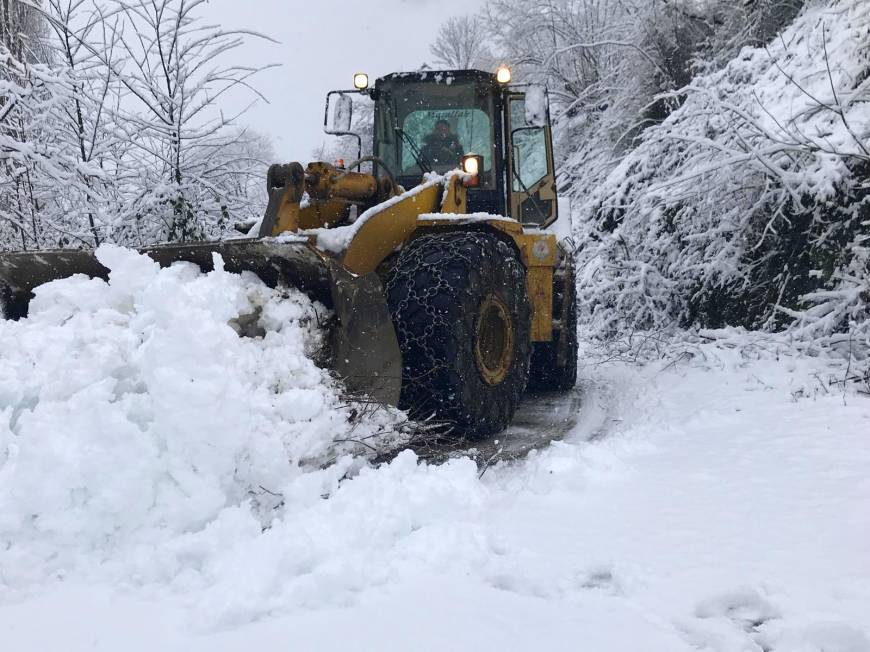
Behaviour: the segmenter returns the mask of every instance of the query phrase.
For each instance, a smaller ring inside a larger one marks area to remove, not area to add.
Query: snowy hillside
[[[870,345],[870,310],[867,303],[870,266],[867,250],[868,202],[866,180],[870,157],[870,4],[861,0],[809,1],[797,19],[764,47],[746,48],[724,67],[699,75],[670,97],[683,103],[661,123],[645,130],[642,144],[628,154],[603,182],[590,187],[576,179],[583,192],[576,237],[579,243],[580,293],[590,297],[580,317],[594,336],[610,337],[640,329],[668,329],[680,325],[743,325],[757,329],[792,325],[800,337],[820,337],[851,330],[853,339]]]

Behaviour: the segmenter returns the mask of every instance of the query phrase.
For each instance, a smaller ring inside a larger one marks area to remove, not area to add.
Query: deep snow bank
[[[828,383],[844,376],[844,361],[796,356],[782,342],[747,334],[709,333],[718,341],[694,344],[674,360],[638,365],[613,362],[585,368],[581,377],[597,386],[610,418],[604,432],[580,426],[568,438],[521,462],[490,467],[481,479],[473,462],[461,458],[440,466],[420,465],[410,452],[344,480],[341,465],[297,476],[284,486],[285,503],[265,532],[250,509],[224,509],[207,527],[155,545],[140,544],[137,555],[112,556],[125,587],[80,578],[54,585],[25,600],[0,600],[0,639],[11,649],[225,651],[234,650],[554,650],[768,652],[870,652],[867,614],[870,610],[870,482],[870,400]],[[135,585],[149,580],[161,582],[143,590]],[[587,391],[585,410],[597,394]]]
[[[0,571],[7,586],[22,585],[54,573],[64,575],[83,560],[94,562],[115,557],[120,549],[153,544],[203,529],[230,509],[248,513],[253,523],[267,522],[286,485],[305,471],[305,461],[317,464],[348,449],[333,442],[353,430],[356,439],[382,432],[395,416],[383,411],[363,424],[350,424],[350,407],[339,400],[339,386],[309,358],[320,339],[314,305],[300,292],[270,290],[255,277],[216,271],[206,274],[184,262],[163,270],[148,258],[116,246],[102,246],[97,256],[111,271],[109,282],[78,276],[38,287],[27,320],[0,323]],[[240,337],[231,325],[235,319],[258,312],[265,337]]]

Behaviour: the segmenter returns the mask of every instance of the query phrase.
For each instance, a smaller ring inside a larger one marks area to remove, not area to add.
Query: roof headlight
[[[353,79],[353,84],[356,89],[360,90],[364,90],[368,88],[369,84],[369,79],[367,74],[359,72],[354,74]]]

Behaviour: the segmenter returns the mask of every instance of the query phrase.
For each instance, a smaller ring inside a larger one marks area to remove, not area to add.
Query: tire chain
[[[389,297],[400,284],[404,286],[401,300],[392,308],[394,322],[400,342],[406,342],[422,349],[429,360],[435,363],[437,356],[430,345],[433,334],[445,332],[449,326],[444,315],[438,313],[430,300],[445,290],[451,294],[456,294],[453,286],[445,276],[443,268],[443,255],[450,255],[452,261],[463,261],[472,269],[479,262],[467,254],[467,250],[463,245],[473,243],[478,246],[481,240],[478,234],[473,233],[461,233],[461,237],[451,238],[449,251],[444,251],[446,242],[434,236],[424,236],[419,240],[401,252],[401,265],[396,265],[387,283],[386,290]],[[423,332],[416,334],[411,331],[405,321],[399,318],[413,302],[424,308],[429,319]],[[422,293],[418,293],[416,279],[422,272],[436,280],[424,289]],[[432,241],[425,246],[422,242],[422,238]]]
[[[448,335],[452,326],[448,321],[449,311],[440,310],[434,298],[445,295],[455,302],[460,301],[461,288],[455,287],[460,274],[478,269],[484,257],[497,257],[502,264],[505,283],[525,284],[525,272],[513,249],[500,239],[495,241],[495,252],[491,246],[493,236],[483,232],[467,231],[424,235],[408,244],[402,251],[399,259],[387,278],[386,293],[393,300],[398,294],[399,301],[390,303],[391,314],[403,352],[416,349],[426,361],[427,370],[411,381],[434,375],[451,366],[431,344]],[[403,317],[416,307],[425,311],[427,324],[417,333]],[[425,399],[410,387],[409,395],[417,408],[430,413],[429,405],[420,405]],[[430,279],[422,288],[420,278]],[[453,369],[462,377],[465,371]],[[514,319],[522,317],[514,314]]]

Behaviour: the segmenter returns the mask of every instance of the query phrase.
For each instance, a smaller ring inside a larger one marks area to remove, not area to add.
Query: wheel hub
[[[491,385],[499,384],[505,377],[510,369],[513,357],[514,341],[513,321],[507,308],[503,301],[491,293],[484,300],[479,307],[476,325],[475,348],[475,356],[477,367],[484,381]]]

